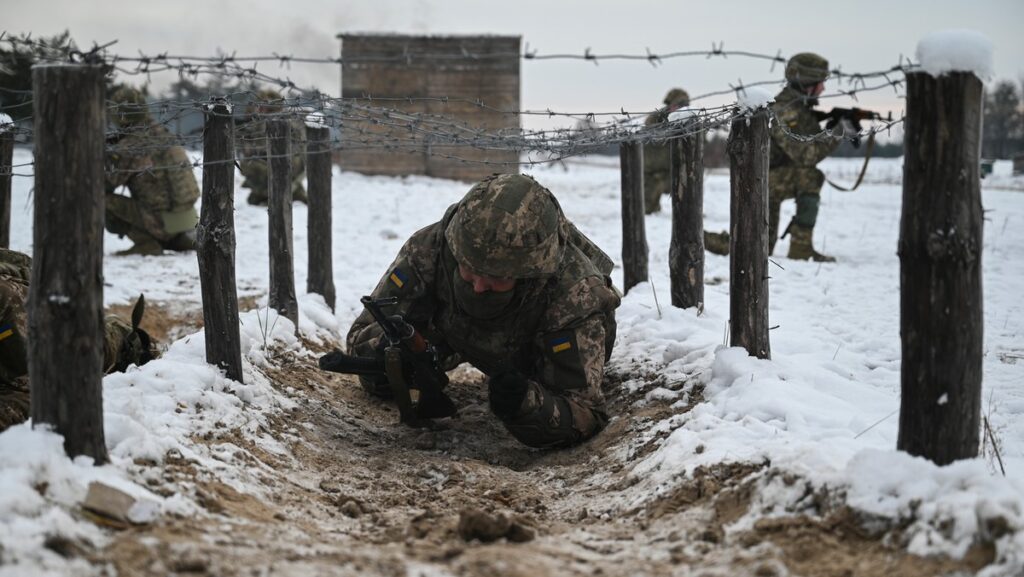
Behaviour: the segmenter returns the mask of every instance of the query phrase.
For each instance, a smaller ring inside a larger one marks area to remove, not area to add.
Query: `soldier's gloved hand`
[[[402,336],[403,339],[411,338],[415,332],[415,328],[405,321],[404,317],[400,315],[392,315],[387,318]]]
[[[504,418],[513,416],[519,412],[528,389],[529,381],[523,373],[513,370],[509,370],[494,374],[489,381],[489,398],[491,409],[497,416]]]
[[[318,365],[321,370],[330,371],[334,370],[339,364],[344,355],[340,350],[336,349],[323,355],[318,360]]]

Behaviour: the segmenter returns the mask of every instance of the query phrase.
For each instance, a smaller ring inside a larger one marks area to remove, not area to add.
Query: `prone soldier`
[[[490,407],[512,435],[527,446],[558,447],[580,443],[599,432],[608,420],[600,385],[615,338],[615,312],[621,296],[611,283],[612,260],[566,218],[553,194],[529,176],[500,173],[475,184],[462,200],[448,208],[441,220],[415,233],[405,244],[373,292],[372,301],[394,298],[392,311],[434,346],[442,366],[451,369],[465,360],[487,375]],[[367,310],[354,321],[347,338],[349,351],[362,357],[375,357],[384,345],[381,326]],[[393,394],[386,377],[363,375],[359,381],[373,395],[389,399]],[[331,352],[320,363],[330,365]]]
[[[27,347],[28,340],[26,303],[31,271],[31,258],[22,253],[6,249],[0,249],[0,431],[26,420],[29,415],[30,392],[28,384]],[[109,315],[104,320],[104,369],[106,373],[123,371],[132,364],[141,365],[158,356],[155,343],[146,332],[138,326],[144,312],[144,300],[141,296],[135,307],[130,324],[117,316]]]

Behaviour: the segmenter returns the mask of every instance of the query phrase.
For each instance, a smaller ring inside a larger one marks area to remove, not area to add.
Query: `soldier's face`
[[[814,97],[818,97],[824,92],[825,84],[824,82],[820,82],[814,86],[811,90],[810,94]]]
[[[472,285],[475,293],[481,293],[489,291],[496,292],[507,292],[513,290],[517,281],[511,278],[495,277],[477,274],[463,264],[459,264],[458,270],[461,278]]]

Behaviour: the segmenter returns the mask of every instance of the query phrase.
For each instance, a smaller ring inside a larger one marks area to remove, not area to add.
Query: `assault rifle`
[[[440,366],[436,349],[425,340],[419,332],[399,315],[386,316],[381,307],[397,304],[397,297],[374,299],[369,296],[363,296],[361,302],[383,331],[382,340],[382,354],[374,357],[361,357],[348,355],[336,350],[326,354],[319,359],[319,367],[323,370],[340,373],[379,377],[384,377],[388,383],[399,410],[401,422],[414,427],[425,426],[428,419],[447,417],[456,414],[455,405],[442,389],[448,382],[447,376]],[[418,390],[418,399],[414,403],[410,390]]]
[[[864,120],[882,120],[891,121],[891,111],[887,118],[874,111],[857,108],[841,108],[837,107],[827,111],[812,110],[819,122],[827,120],[826,128],[831,129],[838,125],[843,119],[848,120],[856,131],[861,131],[862,129],[860,122]]]

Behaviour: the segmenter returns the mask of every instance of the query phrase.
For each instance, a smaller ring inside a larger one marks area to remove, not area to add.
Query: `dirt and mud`
[[[469,368],[454,370],[449,391],[461,411],[429,431],[399,426],[395,408],[366,395],[352,377],[322,373],[309,358],[278,351],[266,376],[297,405],[250,434],[226,429],[196,440],[246,476],[228,481],[219,472],[172,454],[161,464],[138,462],[135,466],[152,491],[165,496],[182,495],[200,505],[197,515],[163,518],[153,524],[115,530],[111,544],[99,549],[87,543],[53,543],[63,555],[84,557],[116,575],[307,576],[311,575],[510,576],[670,575],[779,577],[793,575],[821,577],[970,575],[992,560],[992,552],[979,548],[960,561],[914,557],[898,548],[898,530],[868,532],[852,511],[824,506],[820,515],[765,518],[746,531],[727,531],[725,527],[743,516],[751,505],[756,476],[766,474],[771,464],[726,465],[701,469],[665,496],[630,507],[631,467],[657,446],[660,438],[641,443],[642,426],[670,415],[669,407],[638,403],[647,390],[625,393],[618,383],[634,376],[610,371],[605,388],[615,419],[595,440],[575,449],[547,452],[528,449],[512,439],[488,411],[483,376]],[[146,328],[165,340],[196,328],[200,311],[165,305],[149,305]],[[254,443],[255,436],[273,440],[288,451],[269,450],[275,443]],[[691,405],[701,400],[699,387],[690,392]],[[325,350],[307,342],[310,350]]]

